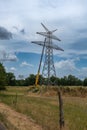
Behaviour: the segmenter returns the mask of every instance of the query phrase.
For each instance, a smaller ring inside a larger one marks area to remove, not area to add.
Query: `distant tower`
[[[51,76],[55,76],[56,78],[56,73],[54,65],[53,54],[53,49],[64,51],[64,50],[57,46],[58,45],[53,44],[52,39],[60,41],[62,41],[54,35],[53,36],[53,32],[54,32],[58,29],[51,31],[47,29],[49,28],[45,27],[45,25],[41,23],[41,24],[44,28],[46,31],[47,32],[37,32],[37,34],[39,34],[45,37],[46,38],[45,47],[46,47],[45,52],[45,60],[42,72],[43,77],[47,78],[47,85],[50,85],[51,83],[50,78]],[[37,45],[42,45],[43,46],[44,45],[42,41],[34,41],[31,43],[39,44]]]

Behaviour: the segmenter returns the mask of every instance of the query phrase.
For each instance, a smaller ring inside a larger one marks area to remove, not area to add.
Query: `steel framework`
[[[45,42],[45,48],[46,46],[45,53],[45,60],[42,72],[42,76],[46,78],[47,78],[47,85],[48,85],[52,84],[50,80],[51,75],[52,76],[55,76],[56,78],[56,73],[54,64],[53,53],[53,49],[64,51],[63,49],[59,47],[55,44],[53,44],[52,39],[60,41],[62,41],[54,35],[53,34],[57,29],[52,31],[48,30],[48,29],[42,22],[41,24],[44,28],[46,32],[37,32],[37,34],[39,34],[45,37],[46,41]],[[40,41],[33,41],[31,42],[39,45],[44,46],[44,42]]]
[[[47,77],[47,84],[50,85],[51,84],[50,79],[51,75],[52,76],[56,77],[56,73],[54,64],[53,55],[53,48],[47,47],[46,46],[45,53],[45,60],[42,72],[43,77]],[[47,42],[50,44],[51,47],[52,43],[52,39],[47,38],[47,40],[51,40]]]

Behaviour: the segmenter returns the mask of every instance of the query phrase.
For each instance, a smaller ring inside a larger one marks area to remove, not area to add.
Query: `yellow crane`
[[[40,71],[42,60],[44,52],[45,45],[46,39],[47,38],[45,38],[43,47],[41,55],[40,62],[37,75],[36,74],[35,86],[37,87],[39,79],[40,73]]]

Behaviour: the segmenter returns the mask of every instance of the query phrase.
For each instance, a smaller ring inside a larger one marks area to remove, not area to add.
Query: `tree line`
[[[5,86],[27,86],[34,85],[35,83],[36,75],[32,74],[30,74],[27,78],[23,79],[16,79],[15,75],[13,74],[15,73],[8,72],[8,73],[6,72],[4,67],[3,64],[0,63],[0,90],[5,89]],[[50,79],[50,80],[53,85],[64,86],[87,86],[87,77],[83,80],[80,79],[72,75],[67,75],[69,76],[65,76],[61,78],[52,76]],[[37,84],[41,85],[45,84],[45,86],[47,82],[47,78],[42,77],[42,75],[40,75],[39,79],[39,83]]]

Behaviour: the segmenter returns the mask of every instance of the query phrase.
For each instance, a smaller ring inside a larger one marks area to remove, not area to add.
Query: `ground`
[[[22,114],[17,112],[16,111],[12,109],[8,106],[6,104],[0,103],[0,113],[4,113],[4,114],[7,119],[13,126],[19,130],[42,130],[41,126],[37,125],[33,120]]]
[[[37,91],[39,92],[33,91],[33,93],[30,87],[7,87],[7,90],[5,91],[1,91],[0,94],[0,121],[6,126],[7,130],[59,130],[59,102],[57,92],[57,88],[51,88],[47,91]],[[71,87],[67,86],[61,88],[63,103],[64,116],[65,124],[64,130],[87,130],[87,87],[69,86]]]

